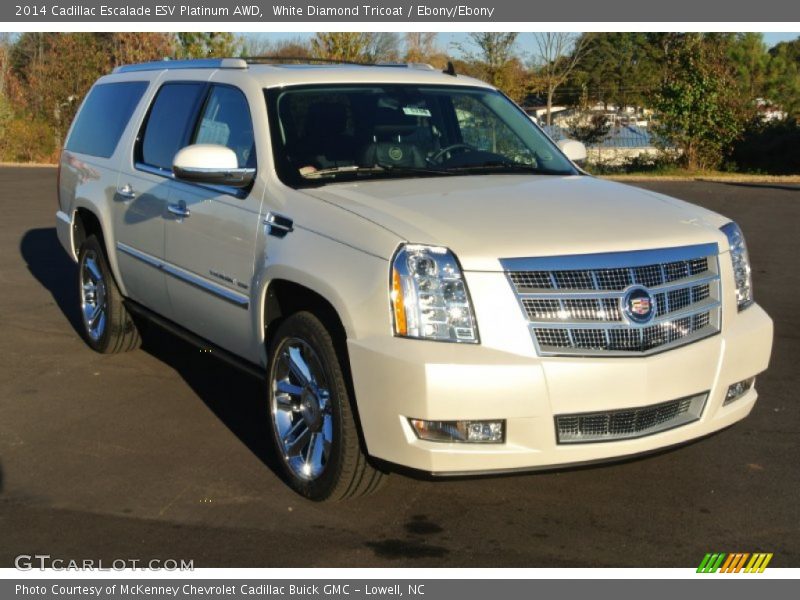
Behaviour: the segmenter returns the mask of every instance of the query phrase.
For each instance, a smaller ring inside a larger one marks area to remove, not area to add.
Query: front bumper
[[[674,350],[647,357],[623,358],[532,357],[480,345],[459,345],[388,337],[349,340],[348,345],[359,414],[369,454],[385,461],[436,474],[462,474],[554,467],[609,460],[650,452],[696,439],[724,428],[748,416],[757,398],[754,388],[727,406],[722,406],[729,385],[755,375],[767,369],[772,344],[773,326],[770,317],[756,304],[732,318],[720,334]],[[557,444],[554,415],[640,407],[703,393],[709,393],[700,419],[676,428],[633,439],[579,444]],[[506,439],[504,444],[472,444],[431,442],[418,439],[408,422],[408,418],[432,420],[506,419]]]

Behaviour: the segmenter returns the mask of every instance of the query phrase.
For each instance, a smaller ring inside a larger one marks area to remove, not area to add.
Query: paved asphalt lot
[[[55,169],[0,168],[0,282],[0,566],[9,567],[17,554],[43,553],[68,559],[191,558],[199,566],[696,566],[706,551],[774,551],[773,566],[800,566],[800,411],[798,405],[800,330],[800,270],[800,187],[711,183],[650,183],[641,185],[701,204],[737,219],[747,234],[754,265],[756,297],[777,322],[772,369],[758,381],[761,398],[749,419],[726,431],[676,451],[611,466],[551,473],[453,481],[427,481],[394,474],[380,495],[339,505],[318,505],[296,497],[276,476],[267,440],[266,409],[259,384],[164,333],[150,330],[142,352],[110,357],[94,354],[80,340],[74,282],[76,269],[58,245],[54,227]]]

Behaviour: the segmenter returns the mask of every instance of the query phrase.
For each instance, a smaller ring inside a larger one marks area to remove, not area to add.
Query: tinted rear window
[[[153,103],[145,128],[138,159],[145,164],[171,171],[173,158],[178,151],[189,143],[200,102],[207,88],[206,83],[169,83],[162,86]]]
[[[91,90],[76,120],[72,131],[65,147],[69,151],[107,158],[113,155],[122,134],[131,116],[148,86],[148,82],[122,82],[96,85]]]

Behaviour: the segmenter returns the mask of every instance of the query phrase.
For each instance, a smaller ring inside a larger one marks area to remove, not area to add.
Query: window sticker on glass
[[[230,128],[226,123],[207,118],[203,118],[196,138],[203,141],[197,143],[217,144],[227,146],[230,136]]]
[[[424,117],[431,118],[431,113],[428,109],[417,107],[403,107],[403,111],[405,115],[419,117]]]

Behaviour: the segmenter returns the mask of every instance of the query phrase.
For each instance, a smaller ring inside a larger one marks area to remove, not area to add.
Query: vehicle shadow
[[[174,369],[213,413],[256,457],[277,475],[281,474],[279,460],[272,447],[266,387],[266,380],[260,380],[216,358],[205,349],[200,349],[154,324],[146,323],[142,328],[142,349],[163,363]]]
[[[747,182],[724,182],[725,185],[737,187],[760,188],[776,189],[776,190],[800,192],[800,184],[785,184],[769,183]]]
[[[80,334],[82,326],[78,303],[78,296],[76,290],[77,265],[68,257],[57,238],[55,227],[31,229],[25,233],[20,243],[20,253],[26,264],[29,271],[42,286],[49,291],[58,307],[76,332]]]
[[[243,443],[267,466],[276,473],[280,473],[278,459],[271,447],[265,383],[217,359],[211,354],[204,352],[155,325],[144,323],[142,327],[142,349],[173,369],[181,376],[203,402],[228,428]],[[80,336],[82,325],[75,286],[77,267],[69,258],[61,247],[54,228],[38,228],[25,233],[20,244],[20,252],[29,270],[39,283],[49,291],[59,309]]]

